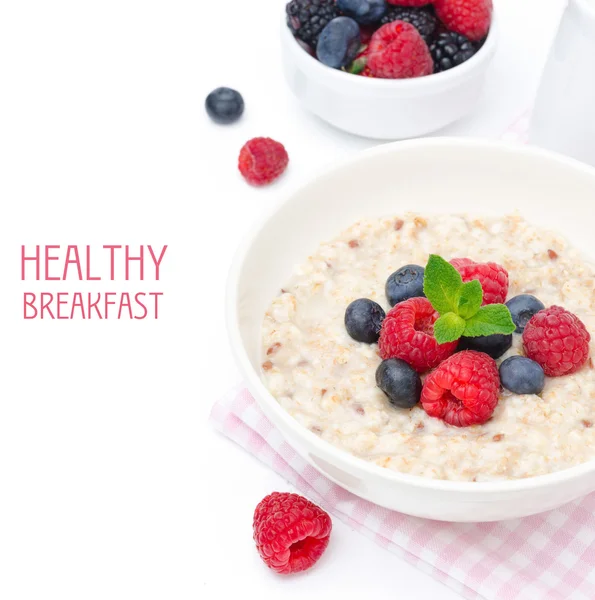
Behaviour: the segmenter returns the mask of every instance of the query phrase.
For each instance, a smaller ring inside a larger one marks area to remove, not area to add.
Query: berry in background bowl
[[[305,108],[335,127],[360,136],[378,139],[402,139],[424,135],[442,128],[462,118],[474,109],[482,92],[486,72],[496,49],[497,21],[490,0],[436,0],[432,2],[408,0],[338,0],[292,0],[286,5],[282,22],[282,54],[285,77],[293,93]]]

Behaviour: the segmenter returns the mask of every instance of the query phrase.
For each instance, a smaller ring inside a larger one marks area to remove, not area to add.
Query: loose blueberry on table
[[[208,95],[205,102],[205,107],[208,114],[213,121],[220,124],[230,124],[235,122],[240,119],[244,111],[244,101],[240,93],[230,88],[220,87],[215,90]]]
[[[492,18],[492,0],[291,0],[286,7],[288,28],[304,48],[326,66],[353,74],[373,78],[396,79],[426,76],[455,68],[473,57],[482,46],[489,31]]]

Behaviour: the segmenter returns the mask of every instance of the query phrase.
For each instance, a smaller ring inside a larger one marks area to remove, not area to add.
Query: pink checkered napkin
[[[243,388],[216,402],[210,419],[217,429],[261,460],[331,514],[450,587],[466,598],[492,600],[594,600],[595,593],[595,494],[548,513],[522,519],[494,523],[454,524],[416,518],[385,509],[359,498],[328,480],[301,458],[263,414],[248,391]]]
[[[522,519],[493,523],[453,524],[421,519],[385,509],[359,498],[328,480],[303,460],[262,413],[248,391],[242,388],[217,402],[212,410],[211,421],[217,429],[264,462],[305,494],[336,517],[469,599],[500,600],[595,600],[595,493],[551,512]],[[503,140],[526,143],[529,112],[519,117],[502,136]]]

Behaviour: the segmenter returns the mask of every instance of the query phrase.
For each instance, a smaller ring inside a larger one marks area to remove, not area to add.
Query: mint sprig
[[[466,321],[461,317],[452,312],[448,312],[438,318],[434,325],[434,335],[439,343],[444,343],[456,341],[462,336],[466,328]]]
[[[425,271],[424,282],[424,293],[434,308],[440,315],[434,326],[434,336],[439,344],[456,341],[461,337],[474,337],[498,334],[510,334],[516,329],[508,308],[502,304],[494,304],[482,306],[483,292],[480,282],[476,280],[464,283],[459,273],[453,266],[438,255],[430,255]]]

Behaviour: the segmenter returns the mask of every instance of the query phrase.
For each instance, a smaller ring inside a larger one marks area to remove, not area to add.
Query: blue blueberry
[[[413,297],[425,297],[423,289],[424,281],[424,268],[417,265],[406,265],[389,276],[385,286],[385,290],[388,301],[392,307],[398,303]]]
[[[408,409],[413,407],[419,402],[422,388],[422,384],[420,376],[408,363],[400,359],[389,359],[382,362],[379,366],[376,372],[376,384],[385,394],[388,398],[391,405],[398,408]]]
[[[520,356],[512,356],[505,360],[500,366],[499,372],[502,386],[514,393],[521,394],[538,394],[542,392],[545,384],[545,375],[541,366],[531,359]]]
[[[229,88],[222,87],[216,89],[207,96],[205,103],[206,110],[211,119],[217,123],[222,124],[230,124],[236,122],[242,115],[244,111],[244,101],[239,92]]]
[[[367,343],[373,343],[378,341],[380,331],[385,315],[385,311],[377,303],[367,299],[358,299],[351,303],[347,308],[345,314],[345,325],[348,333],[354,340]]]
[[[511,298],[506,304],[510,311],[512,319],[516,326],[516,333],[522,333],[530,319],[538,312],[545,308],[544,304],[534,296],[527,294],[523,294]]]
[[[473,350],[485,353],[495,359],[499,358],[507,351],[511,348],[513,339],[512,334],[507,335],[501,334],[494,334],[494,335],[474,337],[463,337],[459,340],[458,351],[467,350]]]
[[[352,18],[359,23],[363,25],[369,25],[378,22],[385,14],[387,10],[387,4],[386,0],[337,0],[337,8],[345,15]]]
[[[338,69],[352,62],[358,53],[361,45],[361,38],[359,26],[356,21],[348,17],[337,17],[329,22],[321,33],[318,41],[316,54],[319,61],[329,67]]]

